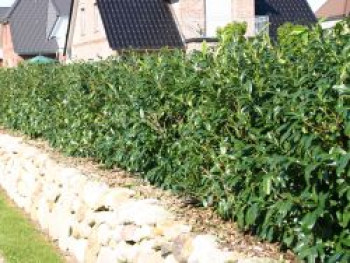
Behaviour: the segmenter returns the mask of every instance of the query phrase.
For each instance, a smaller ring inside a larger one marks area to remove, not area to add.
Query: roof
[[[10,7],[0,7],[0,20],[2,20],[6,15],[10,9]]]
[[[306,0],[256,0],[255,3],[256,11],[256,15],[263,16],[269,16],[270,27],[269,29],[270,35],[272,39],[277,39],[277,29],[286,22],[290,22],[296,24],[309,26],[317,22],[316,18],[311,8]]]
[[[329,0],[323,4],[316,12],[316,16],[319,18],[324,18],[328,19],[337,18],[341,18],[350,15],[350,0]]]
[[[131,48],[134,49],[159,49],[166,46],[172,48],[183,47],[182,39],[173,16],[167,3],[163,0],[98,0],[98,5],[110,47],[114,50],[119,50]]]
[[[15,53],[22,55],[45,54],[53,54],[57,52],[58,46],[56,39],[52,38],[48,40],[48,32],[55,23],[57,16],[61,16],[61,12],[65,12],[63,5],[70,7],[70,0],[34,0],[36,1],[28,0],[17,0],[13,5],[11,9],[8,13],[6,19],[10,23],[11,29],[12,39],[14,46]],[[52,9],[52,4],[55,5],[55,10]],[[56,6],[58,2],[60,7]]]
[[[57,9],[58,13],[62,16],[69,16],[70,12],[71,0],[52,0],[53,2],[53,3]]]

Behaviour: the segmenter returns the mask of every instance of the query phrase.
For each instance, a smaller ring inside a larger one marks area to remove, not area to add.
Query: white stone
[[[61,251],[68,252],[70,249],[71,244],[73,244],[75,240],[73,237],[61,237],[58,241],[58,245],[61,250]]]
[[[73,225],[74,224],[73,217],[70,215],[68,210],[64,209],[60,209],[60,207],[55,207],[49,218],[49,235],[55,240],[56,240],[63,237],[68,237],[70,234],[70,229]]]
[[[140,249],[135,257],[132,261],[132,262],[139,263],[163,263],[164,261],[164,259],[162,257],[160,252],[157,252],[153,250],[144,250]]]
[[[116,212],[106,211],[104,212],[95,212],[89,213],[88,217],[92,220],[90,221],[94,221],[96,225],[100,225],[100,224],[104,223],[110,226],[110,227],[114,227],[117,225],[118,221],[118,215]]]
[[[122,233],[124,226],[120,225],[119,225],[115,227],[114,226],[112,233],[111,240],[113,240],[116,244],[122,241]]]
[[[129,200],[132,195],[134,195],[134,191],[130,190],[131,189],[117,188],[112,188],[114,189],[109,189],[105,194],[101,196],[100,200],[98,202],[97,208],[106,208],[110,210],[116,210],[124,203]]]
[[[144,239],[150,238],[152,235],[152,228],[148,225],[144,225],[142,226],[137,228],[135,232],[134,231],[133,240],[135,242],[139,242]]]
[[[98,255],[97,262],[95,263],[116,263],[118,259],[118,256],[116,251],[111,249],[111,248],[106,247],[102,247]]]
[[[37,215],[39,223],[42,229],[47,230],[49,226],[48,218],[50,213],[48,204],[43,196],[39,199],[38,206],[38,208]]]
[[[158,224],[157,225],[154,231],[156,235],[160,235],[164,236],[167,240],[172,240],[176,238],[178,236],[182,234],[186,234],[191,232],[192,228],[191,226],[172,221],[171,219],[170,221],[168,221]]]
[[[117,253],[117,262],[133,262],[133,260],[137,254],[138,250],[138,246],[137,245],[131,246],[133,245],[128,245],[126,242],[122,241],[123,242],[119,242],[116,247],[115,250]]]
[[[70,242],[70,250],[72,253],[76,258],[76,259],[79,263],[83,263],[85,260],[85,256],[86,250],[88,243],[88,241],[84,239],[74,240],[76,239],[71,239]]]
[[[89,238],[90,235],[92,231],[92,229],[89,225],[82,223],[75,222],[74,229],[74,235],[75,235],[80,238]]]
[[[192,240],[193,250],[188,260],[188,263],[210,263],[214,262],[219,263],[224,263],[226,262],[228,258],[228,254],[224,252],[223,252],[217,248],[217,243],[215,237],[210,235],[200,235],[196,237]]]
[[[105,194],[108,189],[108,187],[107,185],[103,183],[93,182],[87,182],[84,187],[83,190],[83,198],[85,202],[91,209],[95,209],[96,208],[101,197]]]
[[[148,203],[148,200],[138,200],[136,201],[130,201],[121,206],[119,210],[119,215],[118,219],[119,223],[133,223],[137,225],[154,225],[160,222],[164,221],[170,217],[170,214],[163,208],[158,205]]]
[[[98,226],[97,231],[97,235],[98,243],[103,246],[107,246],[111,238],[112,232],[109,226],[105,224],[102,224]]]
[[[164,261],[164,263],[179,263],[175,258],[173,255],[170,255],[166,257]]]

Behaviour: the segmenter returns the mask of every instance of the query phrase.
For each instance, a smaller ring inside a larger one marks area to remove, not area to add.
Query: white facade
[[[326,21],[321,23],[323,29],[329,29],[334,27],[337,23],[341,21],[342,20],[332,20],[330,21]]]
[[[215,37],[217,32],[218,28],[226,26],[228,23],[232,22],[232,1],[230,0],[220,0],[220,1],[219,5],[217,0],[206,0],[206,28],[207,30],[206,35],[208,36]]]

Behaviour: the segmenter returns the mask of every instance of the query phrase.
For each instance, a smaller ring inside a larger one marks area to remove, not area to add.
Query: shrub
[[[282,41],[275,47],[265,35],[247,41],[243,36],[245,26],[232,26],[218,34],[222,44],[212,50],[204,44],[202,51],[187,55],[178,50],[147,54],[132,53],[97,63],[75,64],[64,66],[24,66],[20,68],[0,71],[0,122],[7,127],[20,130],[33,137],[43,136],[54,146],[71,155],[92,157],[110,167],[116,165],[140,174],[151,182],[165,188],[191,195],[205,206],[214,206],[223,218],[236,220],[239,227],[269,241],[280,241],[283,248],[293,248],[299,257],[308,261],[349,262],[350,178],[350,49],[349,20],[337,25],[333,31],[325,32],[318,26],[312,30],[304,29],[294,34],[293,41]]]

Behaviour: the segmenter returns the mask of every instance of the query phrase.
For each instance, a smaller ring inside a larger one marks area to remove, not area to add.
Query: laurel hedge
[[[349,30],[350,21],[344,21],[331,30],[323,32],[319,25],[310,30],[302,27],[287,27],[281,31],[279,44],[272,43],[267,36],[245,39],[243,25],[231,25],[219,33],[220,44],[213,49],[203,44],[203,50],[186,55],[182,50],[167,50],[157,53],[137,53],[127,52],[115,58],[95,63],[81,63],[66,65],[24,65],[16,69],[4,69],[0,71],[0,123],[8,128],[19,130],[33,137],[44,137],[54,146],[71,155],[92,157],[109,167],[117,166],[137,173],[156,185],[191,196],[204,206],[213,206],[222,217],[235,220],[242,230],[258,235],[262,239],[281,242],[282,248],[292,248],[299,257],[308,261],[349,262],[350,258],[350,38]]]

